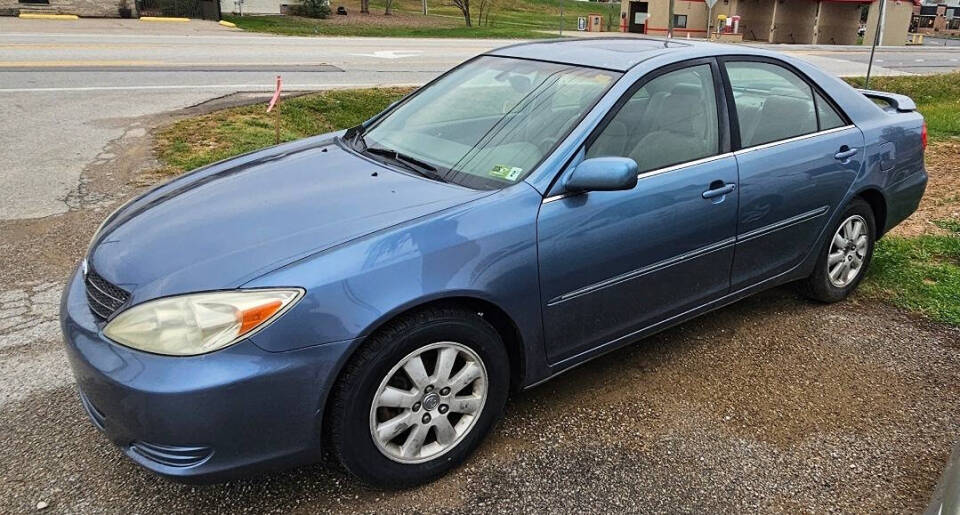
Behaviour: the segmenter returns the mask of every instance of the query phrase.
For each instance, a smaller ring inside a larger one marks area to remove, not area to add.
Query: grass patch
[[[384,16],[385,0],[370,0],[370,15],[360,15],[359,0],[338,0],[330,3],[333,10],[342,5],[347,8],[349,16],[332,15],[324,20],[287,16],[223,16],[244,30],[289,35],[310,36],[419,37],[529,39],[557,37],[560,27],[565,31],[576,31],[578,17],[593,14],[603,15],[611,31],[618,31],[620,5],[570,0],[515,0],[508,3],[494,2],[494,7],[480,17],[479,2],[471,6],[471,20],[474,27],[466,27],[461,12],[448,0],[428,0],[428,15],[422,15],[422,4],[420,0],[392,0],[393,16]]]
[[[274,114],[265,112],[265,103],[228,109],[179,121],[159,131],[156,137],[155,152],[163,165],[161,169],[164,175],[177,174],[246,152],[266,147],[275,144]],[[289,141],[356,125],[384,109],[391,103],[411,91],[406,88],[385,88],[381,89],[339,90],[285,99],[280,103],[281,125],[281,141]]]
[[[225,20],[235,23],[240,28],[248,31],[300,36],[343,36],[366,37],[425,37],[448,38],[483,38],[528,39],[556,37],[532,29],[520,27],[460,27],[400,26],[390,26],[354,24],[330,24],[325,20],[288,16],[268,16],[246,17],[224,16]]]
[[[878,90],[903,94],[911,97],[917,104],[919,112],[925,117],[930,138],[935,140],[960,137],[960,72],[923,76],[903,76],[875,77],[871,79],[870,88]],[[864,77],[845,79],[855,87],[863,87]]]
[[[877,242],[873,259],[861,291],[868,296],[885,300],[903,308],[918,312],[934,320],[960,327],[960,220],[946,220],[936,223],[950,233],[945,235],[923,235],[911,238],[888,236]]]
[[[619,31],[620,2],[610,3],[587,2],[572,0],[513,0],[509,2],[494,2],[494,8],[490,11],[489,22],[492,26],[519,25],[547,30],[553,32],[558,31],[562,23],[564,30],[576,31],[577,27],[577,18],[581,16],[585,17],[590,14],[601,14],[607,22],[609,18],[610,31]],[[428,0],[428,12],[433,16],[455,18],[464,23],[461,11],[448,0]],[[393,5],[394,10],[404,13],[421,14],[421,0],[394,0]],[[478,8],[480,2],[471,2],[472,18],[475,25],[480,25]],[[383,0],[371,0],[371,12],[382,12]],[[562,8],[563,16],[559,16]]]

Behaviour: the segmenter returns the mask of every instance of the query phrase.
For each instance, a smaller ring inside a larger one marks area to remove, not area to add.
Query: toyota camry
[[[358,126],[257,151],[190,172],[133,199],[103,221],[63,296],[61,323],[80,399],[92,422],[133,461],[163,476],[183,480],[216,480],[333,457],[361,481],[388,488],[427,482],[463,462],[500,417],[510,392],[533,387],[590,359],[768,288],[794,281],[810,298],[827,303],[842,300],[856,288],[869,266],[875,242],[915,210],[925,188],[925,124],[909,97],[856,89],[803,61],[758,49],[692,42],[620,38],[538,42],[497,49],[465,62]]]

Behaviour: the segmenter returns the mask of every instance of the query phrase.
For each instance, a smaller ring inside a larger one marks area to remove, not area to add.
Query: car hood
[[[291,262],[376,231],[490,194],[395,171],[343,149],[331,138],[281,146],[217,164],[170,182],[129,203],[112,216],[97,235],[88,258],[89,265],[107,280],[131,292],[134,303],[159,296],[234,287]]]

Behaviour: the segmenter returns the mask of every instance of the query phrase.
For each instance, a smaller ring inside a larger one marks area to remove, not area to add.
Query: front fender
[[[542,198],[531,186],[520,183],[488,197],[380,231],[287,266],[247,283],[244,287],[297,286],[305,288],[307,293],[297,305],[275,322],[252,338],[255,344],[267,351],[279,352],[366,336],[377,327],[403,312],[428,302],[449,297],[471,297],[495,304],[510,316],[519,329],[527,349],[542,346],[536,239],[536,218]]]

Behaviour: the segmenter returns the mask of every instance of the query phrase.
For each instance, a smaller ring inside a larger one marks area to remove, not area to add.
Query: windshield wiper
[[[365,130],[364,124],[360,124],[346,130],[343,136],[343,140],[351,142],[356,148],[356,144],[359,143],[362,145],[360,148],[366,148],[366,143],[363,134]]]
[[[425,177],[442,182],[447,182],[443,176],[438,172],[436,167],[414,157],[404,154],[392,149],[380,147],[366,147],[365,151],[374,154],[385,157],[403,166],[408,169]]]

